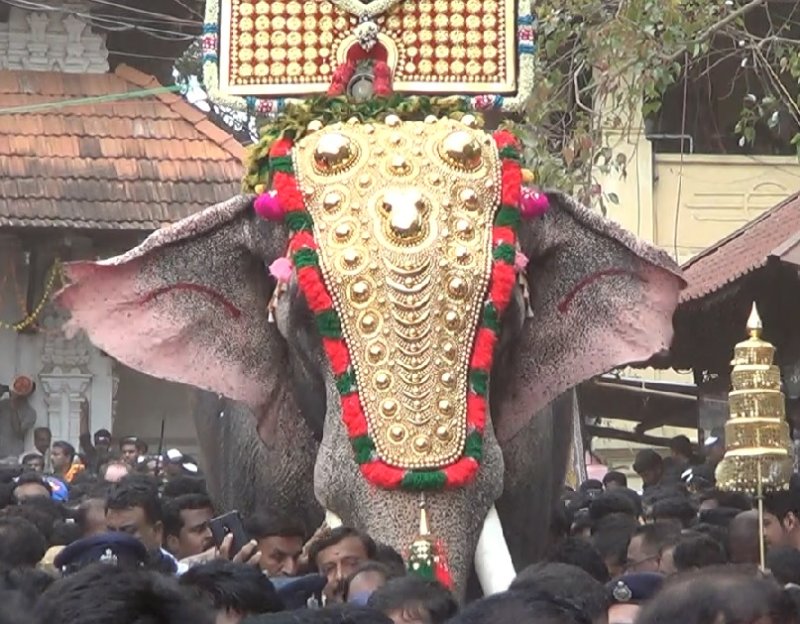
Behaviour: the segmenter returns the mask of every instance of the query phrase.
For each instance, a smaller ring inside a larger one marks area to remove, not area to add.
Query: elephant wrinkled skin
[[[313,518],[320,510],[297,499],[310,496],[310,482],[299,487],[299,479],[311,479],[318,503],[402,552],[413,539],[417,528],[417,496],[408,492],[378,490],[363,479],[355,462],[339,412],[339,400],[309,310],[294,281],[278,300],[274,323],[268,322],[267,304],[276,286],[265,267],[285,253],[288,233],[283,226],[265,222],[254,216],[251,197],[236,197],[155,233],[133,251],[107,261],[76,263],[66,268],[72,283],[59,294],[59,301],[71,311],[70,327],[85,329],[95,344],[129,366],[155,376],[192,385],[249,405],[257,420],[251,429],[241,422],[225,432],[217,419],[198,416],[200,436],[209,473],[232,470],[244,478],[211,485],[228,506],[253,507],[262,487],[295,513]],[[429,494],[428,504],[434,530],[445,544],[457,587],[463,591],[484,516],[495,501],[517,566],[524,565],[540,553],[547,529],[550,506],[563,478],[570,426],[563,415],[573,413],[574,387],[584,380],[627,362],[640,361],[669,346],[672,333],[671,317],[683,282],[676,266],[668,257],[561,194],[549,194],[551,208],[542,218],[522,223],[519,235],[521,250],[530,258],[527,268],[532,318],[528,318],[519,288],[506,314],[491,377],[490,406],[482,466],[475,482],[466,488]],[[216,444],[221,435],[242,448],[237,457],[222,458]],[[291,470],[271,471],[275,462],[292,462]],[[256,434],[266,446],[254,444]]]

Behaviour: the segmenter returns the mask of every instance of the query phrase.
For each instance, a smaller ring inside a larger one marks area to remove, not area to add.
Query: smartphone
[[[244,528],[242,520],[238,511],[233,511],[214,518],[209,521],[209,526],[216,545],[219,548],[227,534],[233,534],[233,539],[230,551],[231,558],[238,553],[250,540],[248,535]]]

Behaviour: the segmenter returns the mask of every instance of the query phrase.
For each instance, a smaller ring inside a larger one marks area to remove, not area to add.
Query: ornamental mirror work
[[[391,115],[384,124],[336,124],[309,134],[293,149],[294,168],[313,222],[324,280],[334,302],[353,361],[361,399],[378,455],[386,463],[402,468],[439,468],[461,457],[465,446],[469,358],[491,271],[491,227],[499,204],[500,160],[491,136],[457,121],[403,122]]]
[[[430,94],[515,94],[518,89],[517,8],[514,0],[306,0],[219,0],[219,90],[230,95],[276,98],[326,93],[337,68],[345,61],[372,58],[387,62],[392,72],[395,92]]]

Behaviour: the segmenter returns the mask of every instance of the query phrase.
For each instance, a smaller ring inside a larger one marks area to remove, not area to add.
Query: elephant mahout
[[[519,64],[512,57],[504,69],[517,96],[436,98],[429,94],[454,88],[455,80],[407,82],[395,55],[369,55],[389,46],[400,13],[433,10],[433,3],[331,1],[305,5],[335,14],[358,16],[352,44],[364,54],[351,58],[343,51],[326,98],[286,105],[265,129],[253,152],[245,187],[253,193],[235,197],[156,232],[135,249],[107,261],[74,263],[65,268],[71,283],[58,295],[74,329],[84,329],[96,345],[133,369],[208,391],[198,404],[198,432],[215,496],[230,505],[253,508],[260,498],[307,518],[324,509],[403,553],[410,548],[411,570],[449,572],[456,590],[463,593],[473,560],[485,591],[501,590],[513,573],[510,560],[486,554],[507,549],[518,568],[542,553],[551,507],[563,482],[578,383],[620,365],[645,359],[670,345],[673,313],[683,281],[671,259],[563,194],[543,192],[524,183],[521,141],[507,128],[489,134],[467,109],[509,105],[519,111],[530,88],[531,15],[513,2],[503,0],[513,24],[494,33],[505,37],[517,27]],[[260,28],[247,14],[233,27],[212,11],[209,28]],[[388,93],[387,73],[410,92],[424,83],[425,98]],[[461,3],[468,27],[481,12],[481,3]],[[354,103],[356,92],[363,99],[365,77],[372,76],[376,98]],[[436,538],[420,535],[420,501]],[[275,80],[271,94],[301,88],[290,79]],[[247,29],[231,45],[250,46]],[[464,81],[463,90],[485,88],[486,83]],[[214,75],[215,59],[208,57],[205,73]],[[262,3],[241,0],[256,14]],[[211,80],[213,96],[224,87]]]

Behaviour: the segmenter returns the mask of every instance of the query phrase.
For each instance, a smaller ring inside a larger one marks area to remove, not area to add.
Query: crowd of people
[[[602,480],[585,480],[576,491],[568,487],[552,513],[551,543],[542,561],[521,571],[507,592],[483,598],[456,596],[438,583],[407,574],[401,554],[353,528],[304,527],[275,509],[262,509],[241,521],[249,542],[235,550],[233,532],[222,539],[212,531],[214,518],[228,510],[215,509],[195,460],[174,448],[155,458],[135,437],[113,441],[109,431],[82,432],[80,453],[64,442],[50,442],[44,430],[36,430],[36,450],[0,467],[0,623],[119,624],[269,622],[273,623],[498,624],[508,622],[552,624],[800,624],[800,479],[787,491],[769,495],[765,502],[766,570],[760,569],[759,519],[752,500],[745,495],[716,490],[712,473],[721,443],[713,438],[699,458],[686,438],[674,438],[669,458],[647,449],[638,453],[633,466],[644,484],[641,493],[630,488],[623,472],[608,472]]]

